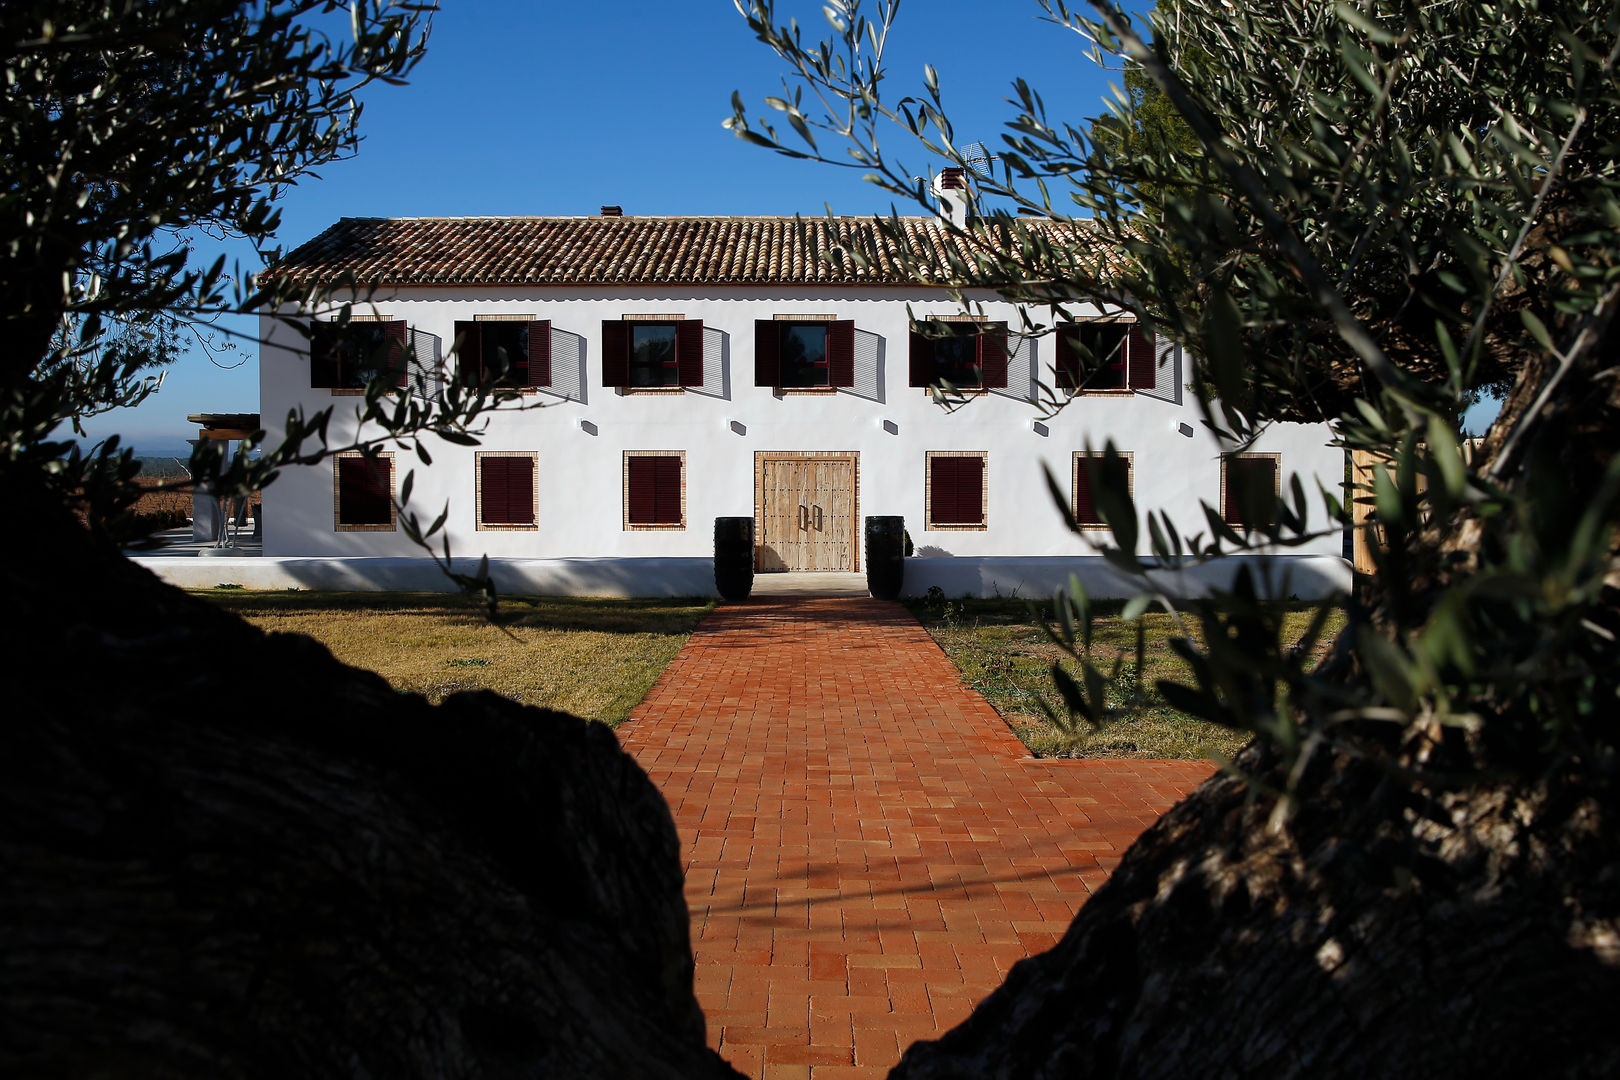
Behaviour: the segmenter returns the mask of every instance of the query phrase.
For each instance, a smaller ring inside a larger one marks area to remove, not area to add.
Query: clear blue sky
[[[665,0],[572,4],[527,0],[450,0],[435,17],[427,54],[406,87],[375,86],[365,93],[359,154],[301,185],[282,201],[281,246],[290,250],[344,216],[489,215],[588,215],[604,204],[621,204],[627,214],[822,214],[827,203],[840,215],[887,212],[891,199],[854,171],[789,160],[743,143],[721,127],[734,89],[750,103],[750,117],[766,114],[761,98],[779,90],[782,64],[751,34],[729,0]],[[904,4],[888,53],[889,89],[895,99],[920,90],[924,63],[937,67],[960,142],[998,143],[1001,125],[1015,113],[1003,100],[1018,75],[1042,90],[1051,116],[1074,120],[1100,112],[1112,75],[1091,65],[1079,36],[1039,21],[1043,12],[1034,1],[911,0]],[[241,353],[214,361],[195,348],[169,371],[163,389],[143,407],[87,423],[93,437],[120,431],[134,446],[164,453],[195,430],[184,421],[187,413],[258,411],[257,352],[248,342]],[[782,1],[779,17],[798,16],[809,37],[826,27],[820,4]],[[888,145],[915,174],[936,166],[897,129]],[[227,249],[232,259],[253,257],[243,247]],[[234,324],[251,332],[252,319]]]

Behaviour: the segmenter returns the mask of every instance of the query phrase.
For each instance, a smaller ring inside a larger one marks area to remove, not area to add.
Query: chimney
[[[603,205],[600,209],[600,216],[605,217],[623,217],[623,212],[622,207],[615,205]]]
[[[960,228],[966,229],[971,209],[971,196],[967,185],[964,168],[956,167],[946,167],[935,178],[932,186],[940,217]]]

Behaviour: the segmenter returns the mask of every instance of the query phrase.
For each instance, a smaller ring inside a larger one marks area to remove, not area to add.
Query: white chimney
[[[963,230],[967,227],[971,206],[964,168],[956,167],[946,167],[933,180],[932,191],[937,201],[938,215]]]

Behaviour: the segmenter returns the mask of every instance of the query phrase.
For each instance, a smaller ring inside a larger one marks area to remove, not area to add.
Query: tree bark
[[[677,836],[663,798],[605,727],[480,693],[454,696],[438,708],[338,662],[305,637],[266,633],[162,583],[93,539],[36,491],[3,491],[12,526],[1,541],[11,643],[5,651],[9,712],[0,736],[0,1074],[22,1076],[736,1076],[705,1044],[704,1019],[696,1002]]]

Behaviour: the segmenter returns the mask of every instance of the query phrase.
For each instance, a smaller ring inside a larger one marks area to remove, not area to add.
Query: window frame
[[[688,514],[687,497],[688,474],[685,450],[624,450],[622,458],[622,529],[628,532],[651,531],[681,531],[687,527]],[[679,521],[631,522],[632,486],[632,459],[672,458],[679,462]]]
[[[1072,455],[1071,472],[1071,496],[1069,508],[1077,529],[1084,531],[1109,531],[1110,526],[1099,517],[1094,521],[1081,521],[1080,516],[1080,478],[1089,461],[1101,463],[1107,459],[1103,451],[1075,450]],[[1134,501],[1135,495],[1134,487],[1135,471],[1133,451],[1116,451],[1119,458],[1123,460],[1126,470],[1127,492]],[[1092,504],[1095,508],[1095,496],[1091,489],[1091,475],[1087,472],[1087,494],[1091,496]]]
[[[379,522],[344,522],[343,481],[344,463],[352,461],[366,461],[365,455],[351,450],[333,455],[333,510],[334,532],[396,532],[398,509],[394,499],[397,489],[397,469],[394,452],[390,451],[375,454],[373,460],[387,465],[388,471],[387,503],[389,520],[386,524]]]
[[[1073,396],[1096,394],[1123,394],[1131,392],[1129,358],[1130,354],[1131,324],[1128,320],[1109,318],[1079,320],[1059,325],[1055,347],[1057,352],[1054,364],[1054,380],[1056,388]],[[1092,372],[1091,379],[1081,382],[1078,377],[1082,366],[1076,351],[1071,362],[1067,362],[1065,350],[1078,350],[1079,344],[1065,344],[1068,340],[1078,337],[1088,330],[1100,331],[1118,329],[1118,360],[1101,366]],[[1091,385],[1092,380],[1104,372],[1117,373],[1117,385]]]
[[[487,328],[495,324],[505,328],[515,324],[523,326],[528,335],[523,363],[523,382],[510,381],[510,374],[517,369],[509,365],[507,375],[493,383],[495,389],[526,395],[551,388],[551,321],[524,314],[475,315],[471,320],[457,320],[455,324],[457,344],[454,377],[462,387],[475,388],[480,384],[484,370],[483,358],[487,351],[484,335]],[[475,361],[477,372],[474,376],[469,360]],[[472,333],[477,335],[475,342],[471,337]]]
[[[1276,452],[1247,453],[1228,453],[1221,456],[1220,510],[1222,519],[1236,530],[1247,531],[1262,531],[1276,528],[1278,523],[1274,512],[1271,519],[1263,523],[1250,523],[1230,515],[1229,511],[1234,505],[1241,511],[1241,505],[1230,502],[1232,492],[1230,464],[1234,461],[1268,461],[1271,466],[1273,511],[1281,492],[1281,454]]]
[[[602,325],[602,385],[625,395],[658,395],[681,394],[688,389],[701,389],[705,382],[705,328],[701,319],[691,319],[679,314],[626,314],[617,319],[604,319]],[[675,335],[673,362],[676,380],[673,384],[637,386],[631,384],[631,360],[634,350],[634,328],[650,324],[667,324],[674,327]]]
[[[813,396],[824,395],[854,386],[854,321],[831,315],[794,315],[755,320],[755,386],[772,389],[779,396],[808,395]],[[823,359],[811,365],[825,373],[826,380],[823,384],[791,385],[782,380],[782,341],[789,332],[807,325],[819,327],[823,332]]]
[[[1009,345],[1010,334],[1006,321],[964,316],[923,316],[913,323],[953,328],[949,334],[923,331],[913,327],[910,333],[909,384],[914,388],[920,387],[931,393],[942,381],[935,342],[950,338],[970,337],[962,328],[973,327],[971,337],[974,343],[974,360],[979,382],[972,385],[952,383],[953,390],[964,395],[976,395],[1007,388],[1012,351]],[[986,342],[997,343],[987,356]]]
[[[476,507],[475,531],[533,532],[539,529],[538,497],[539,473],[539,454],[535,451],[475,451],[474,462],[475,503]],[[485,485],[484,462],[495,459],[527,459],[531,464],[529,489],[530,509],[530,521],[526,523],[520,522],[499,522],[487,520],[485,506]]]
[[[988,527],[988,505],[989,487],[988,451],[960,450],[931,450],[925,452],[924,529],[931,532],[952,531],[986,531]],[[935,519],[934,492],[935,488],[934,476],[935,462],[943,459],[977,459],[980,464],[979,520],[975,522],[940,522]]]
[[[345,323],[335,318],[312,319],[309,343],[311,389],[324,389],[334,396],[364,396],[369,381],[349,386],[342,361],[341,338],[364,328],[379,328],[393,355],[387,357],[393,378],[392,386],[399,389],[408,388],[410,381],[409,361],[405,351],[410,332],[408,320],[392,316],[352,314]],[[330,362],[318,355],[323,349],[318,339],[325,332],[336,336],[330,346],[340,354]],[[323,370],[332,372],[324,377],[329,381],[320,381],[317,372]]]

